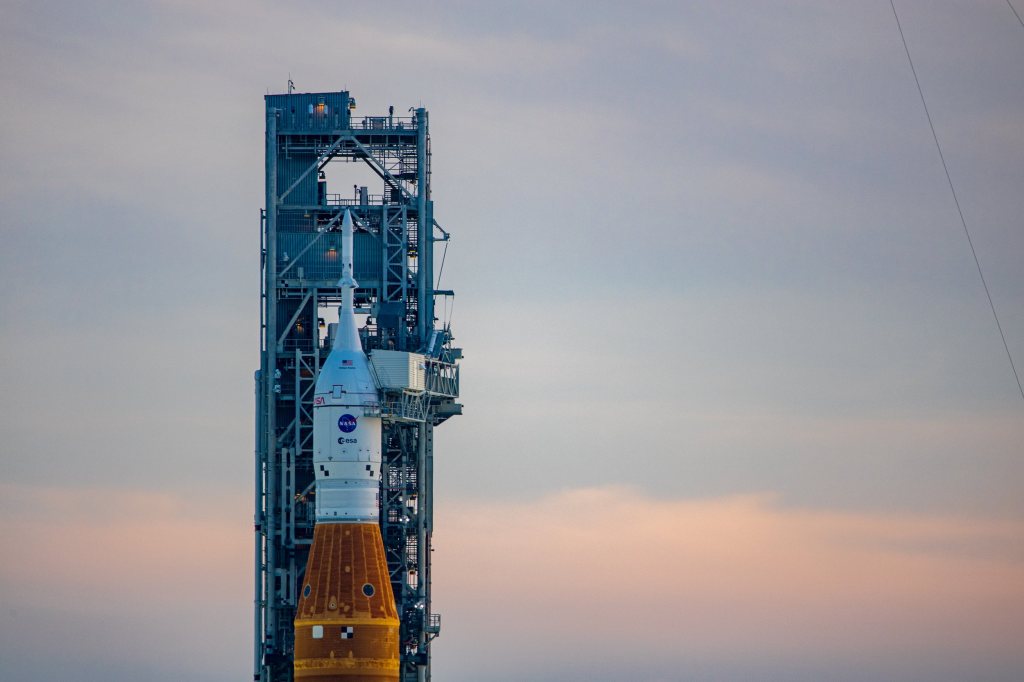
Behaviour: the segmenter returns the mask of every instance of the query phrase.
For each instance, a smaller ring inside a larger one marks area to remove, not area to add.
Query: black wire
[[[905,36],[895,7],[894,0],[890,0],[891,5],[908,60],[933,137],[962,225],[982,283],[1014,376],[1016,380],[1022,399],[1024,399],[1024,390],[1016,368],[991,295],[988,287],[962,210],[941,148],[933,122],[928,109],[921,85],[916,72]]]
[[[1020,15],[1009,0],[1007,0],[1007,3],[1020,23],[1024,28],[1024,19],[1022,19]]]

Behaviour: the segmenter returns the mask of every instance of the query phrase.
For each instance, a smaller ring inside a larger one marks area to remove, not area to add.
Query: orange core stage
[[[379,526],[372,523],[320,523],[316,525],[295,620],[294,679],[321,682],[393,682],[399,679],[399,622],[388,571]]]

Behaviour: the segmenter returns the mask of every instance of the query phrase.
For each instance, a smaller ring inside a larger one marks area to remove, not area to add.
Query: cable
[[[1022,27],[1024,27],[1024,20],[1014,7],[1010,1],[1011,0],[1006,0],[1010,8],[1013,12],[1016,17],[1021,24]]]
[[[895,6],[894,0],[890,1],[899,32],[927,119],[953,199],[955,204],[982,283],[1016,382],[1023,401],[1024,399],[1024,390],[1009,348],[991,295],[988,287],[962,210],[951,178],[923,92]]]
[[[438,274],[437,283],[435,289],[440,287],[441,278],[443,271],[446,255],[449,243],[449,240],[445,240],[445,245],[442,257],[442,259]]]
[[[446,239],[438,274],[437,282],[435,289],[439,288],[440,286],[442,276],[448,247],[450,240]],[[447,318],[446,326],[450,326],[450,321],[451,319],[448,310],[448,300],[449,296],[445,296],[444,315],[443,319]],[[454,301],[452,301],[452,311],[454,306]]]

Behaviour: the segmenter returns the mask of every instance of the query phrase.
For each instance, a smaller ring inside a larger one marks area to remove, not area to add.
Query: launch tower
[[[354,98],[345,92],[269,94],[266,98],[266,203],[261,215],[261,361],[256,376],[254,675],[259,682],[290,682],[293,678],[294,620],[314,531],[316,501],[312,443],[314,386],[337,331],[329,316],[342,300],[341,222],[347,209],[355,226],[352,259],[358,287],[353,293],[360,334],[378,393],[376,404],[366,406],[382,421],[380,513],[379,523],[399,621],[399,680],[406,682],[430,680],[430,643],[440,632],[440,616],[431,610],[430,566],[433,519],[433,428],[462,411],[458,402],[460,349],[454,348],[449,326],[436,324],[434,299],[454,293],[435,289],[434,244],[450,237],[435,220],[430,190],[430,141],[427,110],[418,107],[404,115],[356,116]],[[369,168],[373,180],[364,185],[329,186],[327,182],[357,167]]]

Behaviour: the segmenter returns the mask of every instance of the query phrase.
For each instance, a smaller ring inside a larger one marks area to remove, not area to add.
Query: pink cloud
[[[120,604],[140,598],[157,607],[189,600],[208,599],[219,604],[252,598],[249,562],[251,555],[251,524],[240,496],[189,501],[173,495],[130,490],[54,488],[3,485],[0,494],[16,512],[0,514],[0,533],[19,553],[6,555],[0,565],[0,582],[36,591],[42,601],[57,604]]]
[[[689,500],[652,499],[625,487],[575,490],[527,502],[438,501],[434,560],[435,609],[444,613],[444,634],[435,647],[436,674],[455,681],[474,677],[482,668],[517,651],[516,671],[557,675],[585,660],[597,666],[626,665],[632,680],[677,679],[667,672],[678,661],[703,661],[712,672],[719,661],[746,661],[769,677],[764,661],[821,659],[826,665],[872,661],[886,678],[928,679],[945,660],[957,661],[971,669],[1024,670],[1018,639],[1024,625],[1024,523],[1014,520],[789,509],[769,494]],[[249,500],[244,495],[186,500],[173,495],[104,489],[81,490],[0,486],[0,534],[9,548],[0,561],[0,589],[8,614],[6,635],[24,643],[18,655],[46,661],[53,652],[34,649],[54,616],[74,638],[64,646],[69,661],[92,657],[116,665],[149,665],[190,674],[192,664],[226,679],[245,673],[249,659],[252,554]],[[600,676],[593,670],[571,679],[622,679],[624,667]],[[934,665],[917,676],[901,674],[927,664]],[[195,654],[183,664],[181,650]],[[727,671],[716,679],[739,679]]]
[[[85,489],[0,485],[0,534],[6,547],[0,558],[0,678],[9,679],[139,679],[237,679],[249,674],[251,655],[252,581],[251,502],[238,494],[187,499],[170,494],[118,489]]]
[[[969,658],[1020,659],[1018,637],[1024,624],[1024,526],[1021,522],[895,514],[846,513],[786,508],[768,494],[693,500],[656,500],[629,489],[602,488],[570,491],[526,503],[440,503],[438,514],[434,577],[436,609],[444,611],[448,637],[439,641],[439,657],[450,645],[457,655],[501,655],[494,647],[515,643],[516,649],[550,657],[569,651],[587,660],[602,660],[613,641],[619,657],[643,661],[680,655],[733,657],[829,655],[840,658],[879,657],[912,662],[920,657],[938,654]]]

